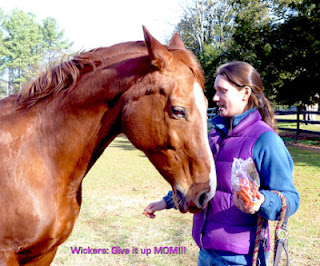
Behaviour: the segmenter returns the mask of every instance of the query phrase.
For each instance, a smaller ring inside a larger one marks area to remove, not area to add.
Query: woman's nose
[[[216,102],[218,102],[220,98],[219,97],[217,93],[215,93],[213,97],[213,101]]]

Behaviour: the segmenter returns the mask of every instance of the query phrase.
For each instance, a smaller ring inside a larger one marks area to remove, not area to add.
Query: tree
[[[178,30],[187,46],[195,52],[200,61],[205,72],[206,80],[206,89],[205,93],[209,100],[212,99],[215,69],[224,62],[236,60],[245,61],[252,64],[261,74],[266,94],[269,98],[277,103],[286,104],[307,104],[319,101],[319,90],[320,34],[320,21],[319,0],[244,0],[214,1],[204,0],[202,1],[193,1],[190,6],[185,7],[185,12],[177,27]]]
[[[319,2],[315,0],[271,0],[267,1],[259,0],[234,0],[230,2],[232,9],[231,14],[234,14],[232,28],[229,37],[230,42],[224,51],[218,52],[213,46],[204,48],[202,54],[198,55],[206,74],[206,95],[210,100],[213,95],[212,87],[214,83],[213,73],[216,68],[224,62],[238,60],[249,62],[261,73],[266,95],[272,100],[278,103],[291,105],[308,104],[319,100],[316,96],[319,92],[319,48],[320,39]],[[216,52],[205,52],[212,50]],[[303,87],[303,93],[300,92]]]
[[[232,36],[232,45],[224,56],[226,61],[235,61],[233,60],[245,61],[253,65],[260,73],[264,82],[265,88],[265,92],[269,98],[274,99],[274,93],[273,89],[267,86],[266,81],[270,82],[270,74],[274,73],[275,69],[273,65],[268,61],[270,53],[274,44],[274,40],[271,35],[273,25],[284,19],[275,14],[283,14],[276,9],[276,5],[273,5],[271,1],[265,1],[255,0],[251,1],[247,0],[234,0],[232,5],[236,13],[235,19],[234,32]]]
[[[315,96],[319,90],[319,38],[319,2],[315,0],[306,0],[302,1],[294,0],[274,0],[264,1],[256,0],[252,1],[244,0],[234,0],[233,7],[237,12],[235,19],[235,30],[233,36],[233,44],[225,55],[228,61],[235,60],[247,61],[257,68],[261,74],[265,88],[265,92],[268,97],[277,103],[290,105],[294,104],[299,105],[312,103],[318,100]],[[303,87],[303,93],[300,92]]]
[[[302,105],[315,103],[320,100],[316,96],[317,94],[319,98],[320,84],[320,74],[319,72],[320,66],[320,4],[318,0],[306,0],[298,3],[295,2],[290,4],[292,11],[284,23],[277,26],[274,31],[277,41],[274,46],[272,53],[273,64],[277,67],[280,80],[278,83],[279,88],[277,98],[278,101],[288,104]]]
[[[3,34],[1,30],[0,31],[0,68],[4,61],[4,55],[6,50],[5,49],[3,41]],[[4,73],[0,71],[0,98],[4,91],[5,85],[4,79],[3,77]],[[2,25],[4,16],[4,14],[3,10],[0,9],[0,25]]]
[[[219,50],[223,50],[228,42],[232,31],[232,12],[227,0],[204,0],[200,1],[192,1],[189,5],[185,3],[184,9],[184,13],[182,18],[176,27],[175,31],[179,32],[187,46],[191,49],[198,55],[202,53],[206,45],[210,45]]]
[[[57,23],[57,22],[53,17],[49,17],[43,20],[42,35],[43,33],[44,48],[44,60],[47,64],[57,60],[57,59],[61,57],[61,54],[63,54],[73,45],[69,41],[64,39],[64,32],[62,29],[60,32]]]
[[[34,15],[25,13],[16,9],[11,12],[10,17],[5,17],[2,24],[5,31],[3,34],[3,39],[4,51],[2,60],[3,64],[1,66],[0,70],[6,70],[8,75],[8,93],[14,92],[14,84],[17,83],[20,89],[22,84],[30,74],[31,67],[33,63],[40,59],[39,51],[42,39],[39,25],[36,23]]]
[[[215,67],[220,61],[221,57],[228,49],[231,44],[234,21],[234,14],[228,0],[203,0],[201,1],[192,1],[189,5],[185,4],[184,9],[184,13],[182,18],[176,27],[175,31],[179,32],[186,46],[195,52],[201,63],[205,73],[206,83],[206,91],[205,91],[207,98],[211,100],[214,92],[213,88]],[[210,100],[209,102],[210,106],[213,104]]]
[[[0,35],[1,39],[0,56],[0,76],[2,80],[6,79],[7,85],[7,95],[19,91],[21,88],[23,83],[33,75],[36,67],[41,64],[41,62],[44,58],[51,59],[53,52],[61,52],[66,51],[66,48],[71,46],[67,42],[63,40],[63,32],[58,31],[55,20],[51,18],[45,19],[43,28],[37,21],[34,14],[30,13],[26,13],[17,9],[12,10],[9,14],[5,14],[0,8]]]

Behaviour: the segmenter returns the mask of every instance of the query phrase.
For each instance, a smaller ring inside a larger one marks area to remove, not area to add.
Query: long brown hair
[[[241,89],[246,86],[250,87],[252,91],[249,99],[247,108],[250,109],[255,106],[262,116],[262,120],[268,124],[271,128],[275,129],[275,125],[274,112],[270,102],[265,96],[263,92],[263,87],[260,75],[255,68],[248,63],[239,61],[235,61],[224,64],[219,67],[216,72],[216,76],[220,75],[224,75],[229,81]]]

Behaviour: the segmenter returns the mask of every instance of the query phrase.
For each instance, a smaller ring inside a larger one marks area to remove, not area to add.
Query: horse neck
[[[71,184],[75,191],[80,184],[83,178],[108,145],[121,131],[120,116],[121,112],[120,99],[123,93],[130,88],[136,81],[140,77],[144,76],[150,70],[140,65],[148,63],[147,57],[140,57],[132,53],[130,56],[121,55],[111,61],[102,68],[97,68],[94,72],[85,73],[80,79],[75,87],[71,90],[61,99],[57,98],[53,100],[50,106],[42,116],[42,119],[48,117],[55,117],[49,121],[46,121],[48,129],[46,132],[51,132],[50,138],[52,140],[49,145],[54,151],[54,161],[59,165],[55,168],[62,170],[59,176]],[[59,167],[60,163],[65,167]]]
[[[44,112],[40,112],[41,120],[46,132],[51,132],[48,136],[48,147],[51,158],[55,163],[55,169],[59,169],[56,178],[62,179],[69,189],[68,194],[76,195],[83,178],[109,144],[121,131],[119,119],[120,113],[120,106],[116,101],[113,106],[107,106],[104,101],[99,92],[89,94],[80,96],[84,86],[80,83],[72,92],[67,95],[61,100],[54,103]],[[55,119],[47,119],[52,116]]]

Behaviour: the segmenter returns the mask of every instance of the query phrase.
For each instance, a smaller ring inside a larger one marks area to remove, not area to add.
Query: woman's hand
[[[165,200],[161,200],[156,202],[151,203],[145,208],[143,213],[146,217],[150,218],[154,218],[157,217],[153,214],[157,211],[160,211],[166,209],[166,204]]]
[[[251,205],[246,205],[240,196],[235,192],[234,191],[233,198],[234,204],[235,204],[237,208],[244,212],[248,214],[253,214],[257,212],[260,208],[260,207],[263,203],[265,201],[265,197],[262,193],[258,192],[257,191],[257,196],[255,202],[255,204]]]

